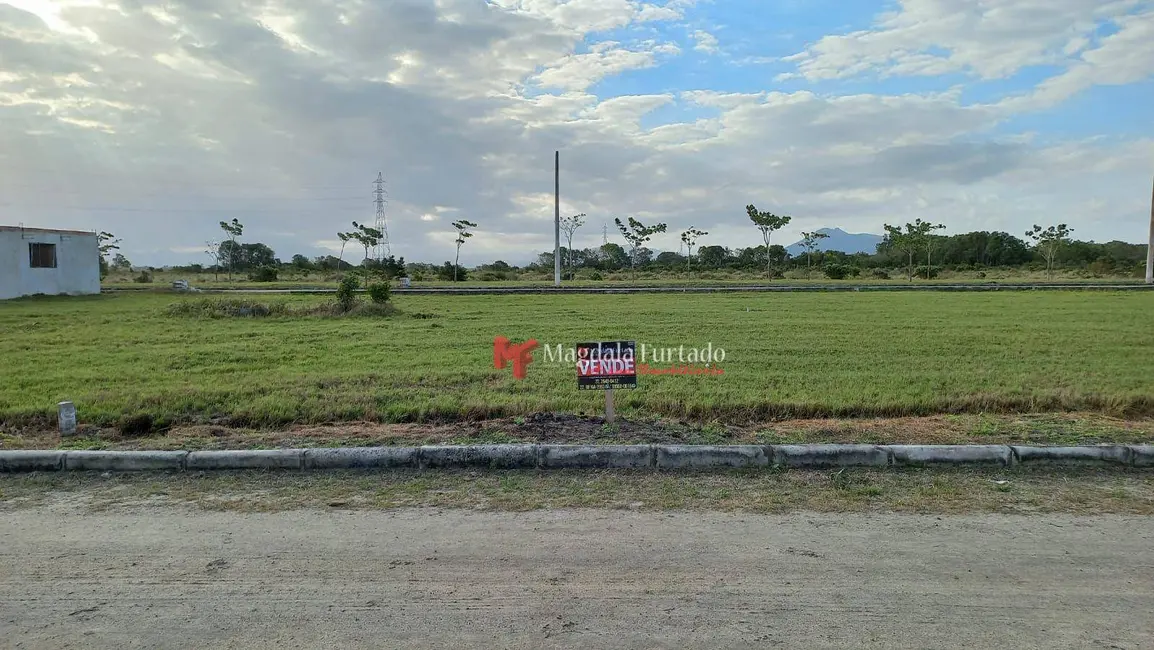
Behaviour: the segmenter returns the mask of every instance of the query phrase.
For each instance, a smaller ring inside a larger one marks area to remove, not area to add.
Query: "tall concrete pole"
[[[555,259],[555,286],[559,287],[561,284],[561,267],[560,244],[560,219],[559,196],[559,151],[555,151]]]
[[[1146,276],[1145,280],[1147,284],[1154,284],[1154,188],[1152,188],[1150,229],[1149,234],[1147,257]]]

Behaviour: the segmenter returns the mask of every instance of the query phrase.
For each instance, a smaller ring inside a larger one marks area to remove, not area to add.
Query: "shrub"
[[[479,274],[479,280],[484,281],[499,281],[507,279],[507,275],[503,272],[486,271]],[[451,280],[451,276],[447,279]]]
[[[830,279],[840,280],[852,276],[856,277],[860,272],[856,267],[840,264],[827,264],[823,269],[824,274]]]
[[[977,279],[982,279],[986,278],[986,273],[983,271],[979,271],[976,275]]]
[[[603,277],[601,273],[597,271],[593,271],[589,276],[589,280],[594,281],[603,281]]]
[[[366,290],[373,304],[382,304],[387,303],[390,299],[390,289],[387,283],[375,283],[369,285]]]
[[[358,278],[352,275],[346,275],[340,282],[336,294],[336,301],[342,311],[350,311],[357,303],[356,292],[360,286]]]
[[[133,281],[137,283],[153,283],[153,275],[149,269],[142,270],[140,275],[133,278]]]
[[[443,266],[437,269],[437,274],[439,280],[446,281],[454,281],[454,265],[449,262],[445,262]],[[468,276],[466,269],[458,265],[457,267],[456,278],[459,281],[467,280]]]
[[[872,277],[876,279],[889,280],[891,278],[888,272],[883,269],[874,269],[871,274]]]
[[[278,280],[278,271],[275,267],[269,266],[263,266],[249,273],[248,277],[250,281],[259,282],[274,282]]]
[[[928,267],[924,265],[915,268],[914,276],[917,278],[926,279],[931,279],[935,278],[939,275],[940,269],[939,267],[933,266]]]

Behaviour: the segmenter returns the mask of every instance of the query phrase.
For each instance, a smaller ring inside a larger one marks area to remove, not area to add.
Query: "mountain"
[[[841,251],[850,254],[861,252],[872,254],[876,252],[876,246],[883,241],[883,236],[867,233],[848,233],[838,228],[823,228],[816,231],[825,234],[829,237],[821,240],[817,243],[817,250]],[[787,250],[791,256],[803,255],[805,251],[800,241],[788,246]]]

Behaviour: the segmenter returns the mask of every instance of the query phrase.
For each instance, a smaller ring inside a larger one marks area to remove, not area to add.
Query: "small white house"
[[[100,290],[99,249],[97,234],[93,232],[0,226],[0,300],[38,294],[55,295],[99,294]]]

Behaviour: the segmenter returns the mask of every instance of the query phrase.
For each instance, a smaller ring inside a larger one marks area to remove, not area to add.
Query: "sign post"
[[[616,419],[613,398],[613,388],[632,389],[637,388],[636,361],[636,343],[632,341],[601,342],[581,343],[576,345],[578,390],[604,390],[606,399],[606,421],[611,424]]]

